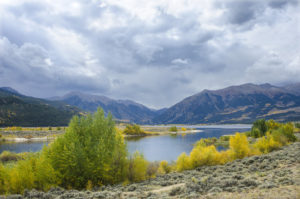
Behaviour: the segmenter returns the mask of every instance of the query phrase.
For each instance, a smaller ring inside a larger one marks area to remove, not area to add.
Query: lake
[[[155,136],[147,137],[132,139],[133,138],[127,139],[127,147],[130,154],[136,151],[143,153],[145,158],[150,161],[161,161],[159,160],[175,161],[179,155],[183,152],[189,153],[192,149],[194,143],[202,138],[215,137],[219,137],[223,135],[233,134],[236,132],[243,132],[248,130],[252,127],[249,125],[213,125],[209,126],[187,126],[203,131],[197,133],[187,134],[183,136],[179,134],[177,136],[171,135]],[[5,150],[12,151],[18,153],[22,152],[29,151],[35,152],[41,150],[43,146],[49,144],[46,142],[23,142],[19,143],[13,142],[8,143],[0,143],[0,153]]]

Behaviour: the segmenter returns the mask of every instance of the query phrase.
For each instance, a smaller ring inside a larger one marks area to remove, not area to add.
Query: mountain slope
[[[274,86],[267,84],[258,85],[252,84],[246,84],[238,86],[233,86],[223,89],[213,91],[211,90],[205,90],[195,95],[189,97],[176,104],[157,117],[153,119],[153,122],[158,124],[167,123],[183,123],[187,124],[208,123],[248,123],[260,118],[283,120],[285,121],[292,120],[300,120],[300,96],[296,95],[293,90]]]
[[[68,124],[72,116],[80,113],[79,109],[66,104],[62,102],[56,102],[25,96],[10,88],[4,87],[6,88],[0,88],[0,126],[63,126]]]
[[[160,113],[163,111],[158,111],[150,109],[145,106],[129,100],[115,100],[104,96],[92,95],[82,93],[78,92],[72,92],[62,97],[56,97],[51,99],[60,100],[66,103],[80,108],[86,111],[92,112],[96,111],[98,107],[101,107],[106,113],[111,112],[116,119],[125,120],[132,122],[139,123],[151,123],[151,120]]]
[[[299,83],[289,84],[283,87],[286,89],[296,94],[296,95],[300,95],[300,81]]]

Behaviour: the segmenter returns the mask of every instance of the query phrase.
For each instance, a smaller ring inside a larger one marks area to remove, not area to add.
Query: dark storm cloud
[[[297,40],[297,22],[299,3],[295,0],[276,0],[260,1],[250,0],[238,1],[204,0],[200,3],[195,1],[178,1],[171,3],[167,1],[104,0],[66,1],[5,0],[0,2],[0,84],[14,87],[27,94],[47,97],[64,93],[73,90],[83,91],[101,94],[116,98],[129,98],[154,107],[168,106],[187,96],[206,88],[211,89],[240,83],[265,81],[275,82],[293,78],[300,74],[298,53],[300,49],[299,45],[290,46],[291,42]],[[262,77],[263,72],[273,69],[281,67],[280,73],[272,72],[270,76]]]
[[[298,1],[296,0],[272,0],[269,2],[269,6],[273,8],[280,9],[281,9],[288,5],[289,4],[296,6],[298,3]]]
[[[228,15],[228,19],[230,23],[237,24],[243,24],[255,18],[259,11],[260,9],[261,11],[262,7],[254,1],[234,1],[227,4],[226,4]]]
[[[249,28],[260,22],[256,22],[254,21],[263,16],[263,20],[270,20],[264,16],[264,11],[265,13],[268,8],[277,9],[283,9],[287,7],[288,5],[295,6],[297,5],[298,1],[296,0],[269,0],[265,1],[247,0],[239,1],[241,0],[231,0],[227,1],[217,1],[220,3],[216,5],[222,6],[225,10],[225,17],[228,21],[230,23],[239,26],[240,26],[253,22],[251,23]]]

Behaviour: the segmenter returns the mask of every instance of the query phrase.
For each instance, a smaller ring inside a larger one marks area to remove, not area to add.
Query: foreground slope
[[[143,105],[129,100],[115,100],[104,96],[92,95],[79,92],[72,92],[62,97],[51,98],[54,100],[59,100],[63,101],[68,104],[78,107],[86,111],[92,112],[96,111],[98,107],[101,107],[106,113],[111,112],[116,119],[125,120],[132,122],[139,123],[151,123],[151,120],[161,112],[156,110],[150,109]]]
[[[0,89],[0,126],[60,126],[67,125],[73,115],[79,114],[79,109],[75,107],[70,106],[62,102],[54,102],[37,98],[25,96],[10,88],[5,87]]]
[[[168,109],[152,121],[155,123],[183,123],[187,124],[208,123],[249,123],[259,118],[274,119],[281,121],[300,120],[300,97],[297,91],[297,84],[291,85],[287,88],[273,86],[269,84],[256,85],[254,84],[246,84],[238,86],[233,86],[218,90],[205,90],[195,95],[186,98]]]
[[[185,171],[181,173],[172,173],[159,176],[154,179],[150,179],[139,183],[132,184],[125,186],[121,185],[102,187],[97,190],[91,191],[85,191],[65,190],[58,188],[53,188],[47,193],[32,191],[25,191],[24,195],[14,196],[20,198],[47,198],[52,199],[57,198],[63,198],[67,199],[72,198],[204,198],[209,198],[213,199],[224,198],[261,198],[268,199],[291,198],[298,198],[300,189],[300,143],[297,142],[265,155],[251,157],[233,161],[224,165],[212,166],[205,166],[192,170]]]

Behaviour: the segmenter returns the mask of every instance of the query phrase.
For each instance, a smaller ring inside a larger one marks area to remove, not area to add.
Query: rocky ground
[[[48,193],[39,192],[34,190],[30,191],[25,191],[24,195],[11,195],[6,197],[9,199],[26,198],[30,199],[39,198],[52,199],[86,198],[90,199],[111,198],[198,198],[202,199],[207,198],[213,199],[222,198],[261,198],[263,199],[268,198],[273,199],[288,198],[292,199],[300,198],[300,142],[296,142],[277,151],[261,156],[255,156],[232,162],[225,165],[213,166],[207,166],[179,173],[172,173],[164,175],[139,183],[132,184],[125,186],[119,185],[102,187],[97,190],[91,191],[64,190],[60,188],[52,188]]]

